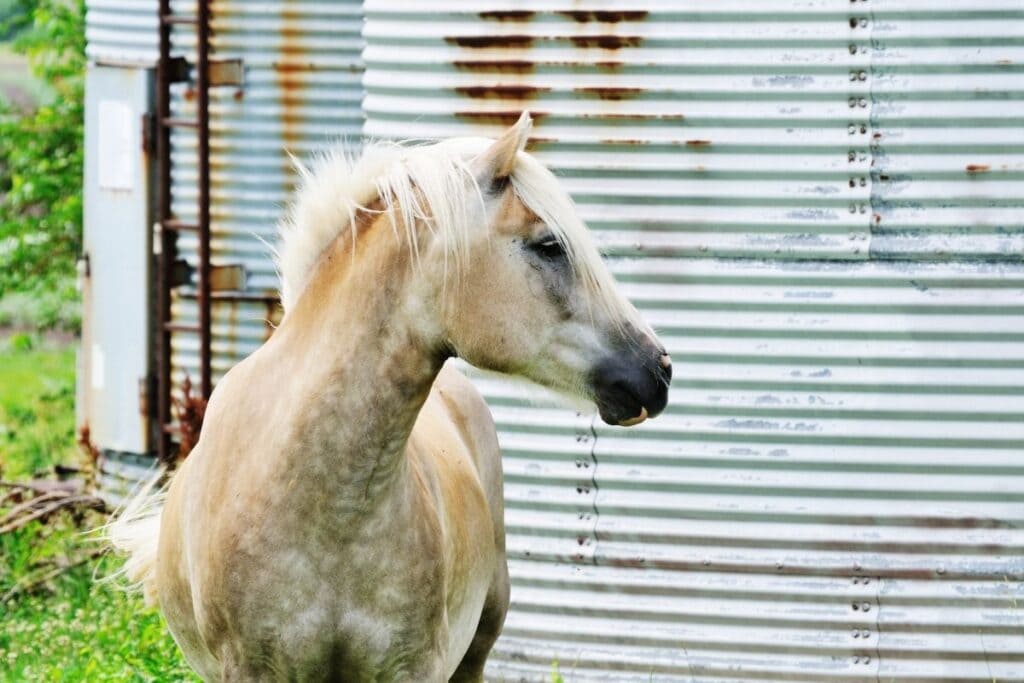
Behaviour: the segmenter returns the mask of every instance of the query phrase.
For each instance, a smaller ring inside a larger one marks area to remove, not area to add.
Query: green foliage
[[[32,111],[19,111],[9,105],[0,108],[0,298],[11,292],[61,292],[66,298],[75,296],[68,283],[74,281],[75,262],[81,249],[85,45],[83,0],[16,0],[20,10],[11,15],[25,24],[15,41],[15,50],[27,55],[34,75],[49,85],[50,97]]]
[[[0,328],[14,328],[22,330],[45,330],[60,329],[70,332],[74,332],[81,328],[81,308],[77,299],[77,288],[72,280],[64,279],[48,289],[29,292],[12,292],[0,299]]]
[[[112,583],[96,583],[95,577],[110,576],[120,561],[110,556],[93,559],[64,571],[58,571],[92,555],[98,548],[95,538],[82,532],[105,522],[104,515],[94,512],[66,512],[43,523],[35,522],[0,537],[0,683],[30,681],[195,681],[157,612]],[[24,478],[41,467],[79,462],[73,432],[74,351],[70,349],[32,350],[39,342],[29,335],[17,335],[0,344],[0,464],[4,480]],[[33,586],[40,575],[54,571],[52,578]],[[11,508],[0,503],[0,517]]]
[[[30,23],[33,5],[32,0],[0,0],[0,40],[7,40],[16,35]]]

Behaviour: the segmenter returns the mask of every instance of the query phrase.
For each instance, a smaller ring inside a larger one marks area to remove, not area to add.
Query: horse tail
[[[127,583],[130,590],[142,591],[147,604],[157,603],[156,584],[156,561],[162,514],[167,489],[158,485],[166,473],[162,469],[143,485],[102,529],[103,539],[118,552],[127,556],[123,566],[109,578]]]

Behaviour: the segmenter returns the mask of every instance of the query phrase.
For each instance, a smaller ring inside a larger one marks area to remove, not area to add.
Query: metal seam
[[[876,185],[875,156],[878,146],[874,137],[878,123],[874,87],[874,74],[876,45],[875,40],[875,32],[876,20],[874,4],[868,2],[868,28],[867,103],[868,107],[867,118],[869,137],[868,141],[869,165],[867,176],[868,189],[867,244],[865,248],[865,258],[869,261],[873,259],[873,242],[875,218],[885,202],[876,195]]]
[[[875,677],[876,683],[880,683],[881,664],[880,653],[881,649],[880,644],[882,633],[881,620],[880,616],[882,607],[880,599],[882,576],[875,576],[875,603],[876,607],[875,622],[876,637],[875,654],[875,669],[876,673]]]
[[[599,510],[597,502],[599,487],[597,476],[598,458],[597,460],[596,449],[598,437],[595,424],[599,415],[595,410],[591,416],[590,426],[591,440],[590,456],[591,458],[591,485],[592,495],[591,499],[593,522],[590,533],[592,540],[593,546],[591,550],[591,560],[592,564],[597,565],[597,552],[598,538],[597,531],[599,520]]]

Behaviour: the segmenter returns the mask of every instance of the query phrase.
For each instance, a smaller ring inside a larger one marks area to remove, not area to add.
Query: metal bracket
[[[208,67],[209,85],[212,87],[233,86],[237,87],[243,85],[244,75],[244,67],[241,59],[226,59],[224,60],[209,60]],[[184,57],[178,56],[170,59],[168,71],[169,77],[169,82],[174,83],[190,82],[193,66]]]
[[[244,265],[238,264],[227,264],[225,265],[211,266],[210,271],[210,285],[211,291],[241,291],[245,290],[247,282],[247,273]]]
[[[168,61],[167,71],[169,83],[180,83],[189,81],[190,75],[191,67],[185,57],[179,56],[175,57],[171,57]]]
[[[227,86],[242,86],[244,78],[244,71],[242,59],[228,59],[226,60],[210,60],[208,73],[209,79],[209,85],[212,87]]]

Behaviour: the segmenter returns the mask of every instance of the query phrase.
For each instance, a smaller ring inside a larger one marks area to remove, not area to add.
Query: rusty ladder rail
[[[157,319],[157,453],[161,462],[168,463],[173,459],[172,447],[174,430],[172,420],[171,339],[173,332],[197,332],[200,340],[200,392],[204,399],[209,398],[212,389],[211,348],[210,219],[209,108],[210,78],[210,21],[209,0],[197,0],[196,16],[174,15],[169,0],[159,0],[159,55],[156,78],[156,145],[158,190],[157,215],[159,238],[156,297]],[[198,193],[197,220],[194,225],[175,219],[172,210],[171,149],[171,131],[175,128],[195,130],[197,138]],[[171,312],[172,291],[176,285],[177,236],[181,231],[198,234],[198,326],[173,324]],[[171,113],[171,83],[181,78],[180,64],[171,57],[171,34],[175,25],[193,25],[196,31],[196,119],[172,118]]]

